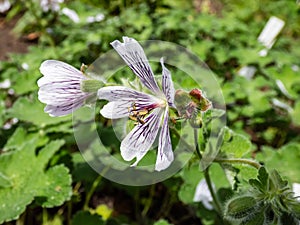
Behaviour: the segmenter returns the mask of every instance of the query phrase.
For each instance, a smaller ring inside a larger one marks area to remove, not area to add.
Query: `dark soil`
[[[5,16],[0,14],[0,61],[4,61],[9,59],[8,53],[26,53],[29,45],[33,44],[27,41],[23,38],[18,38],[12,31],[15,25],[19,19],[20,18],[19,16],[12,19],[8,21],[7,20]]]

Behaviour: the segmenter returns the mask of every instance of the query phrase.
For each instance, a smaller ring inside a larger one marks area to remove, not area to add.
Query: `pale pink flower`
[[[61,116],[69,114],[84,105],[85,101],[95,93],[83,92],[81,89],[81,84],[83,80],[88,79],[83,73],[72,66],[63,62],[55,60],[47,60],[42,63],[40,67],[40,71],[44,76],[38,80],[39,91],[38,96],[39,100],[47,105],[44,110],[47,113],[51,116]]]
[[[161,59],[162,71],[162,90],[158,85],[142,48],[136,40],[127,37],[123,37],[124,44],[116,40],[110,43],[135,74],[141,80],[142,84],[150,90],[151,94],[138,91],[127,87],[117,86],[104,87],[98,90],[98,95],[99,99],[104,99],[109,101],[100,112],[105,118],[115,119],[132,116],[136,118],[138,123],[127,135],[122,141],[120,149],[123,159],[127,161],[136,160],[132,166],[136,166],[151,148],[159,132],[158,148],[158,152],[155,166],[155,170],[160,171],[166,169],[171,164],[174,159],[169,130],[169,108],[174,106],[174,96],[175,92],[173,83],[171,79],[171,73],[164,65],[163,59]]]

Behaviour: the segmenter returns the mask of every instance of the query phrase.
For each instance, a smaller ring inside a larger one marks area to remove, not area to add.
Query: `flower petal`
[[[145,93],[139,92],[129,88],[121,86],[111,86],[109,87],[104,87],[98,90],[98,98],[103,99],[111,101],[103,107],[100,112],[105,118],[115,119],[129,116],[129,111],[134,103],[136,110],[143,109],[147,109],[152,110],[159,100],[155,97],[151,95]]]
[[[58,105],[64,102],[68,102],[84,96],[88,95],[88,93],[85,93],[80,90],[80,84],[73,83],[69,83],[69,86],[67,82],[62,83],[58,83],[54,82],[55,83],[45,85],[41,87],[40,88],[38,94],[39,100],[44,103],[49,104]]]
[[[50,115],[50,116],[54,117],[59,116],[63,116],[71,113],[82,106],[84,103],[84,98],[82,101],[78,101],[73,103],[69,103],[64,105],[47,105],[44,109],[44,111]]]
[[[171,164],[174,159],[174,155],[173,154],[171,141],[170,136],[168,123],[169,119],[168,111],[166,108],[164,115],[164,119],[159,139],[158,151],[156,163],[155,168],[156,171],[160,171],[166,169]]]
[[[143,84],[148,88],[155,93],[159,93],[161,92],[154,78],[154,75],[148,61],[142,48],[138,42],[134,39],[133,38],[123,37],[123,39],[124,43],[119,42],[121,41],[116,40],[110,43],[113,47],[123,59],[131,69],[140,79]]]
[[[38,80],[38,84],[39,88],[38,96],[39,100],[47,105],[44,110],[47,114],[48,112],[50,116],[59,116],[66,115],[77,109],[81,107],[85,102],[93,93],[88,93],[81,91],[81,81],[86,78],[84,77],[82,72],[71,66],[63,62],[55,60],[46,60],[41,64],[40,69],[41,72],[44,76]]]
[[[71,81],[72,80],[80,80],[84,78],[83,73],[72,66],[66,63],[60,61],[54,60],[47,60],[42,63],[40,67],[40,71],[44,76],[45,77],[49,77],[49,80],[55,80],[55,81],[59,78],[63,80]],[[43,84],[45,80],[43,80],[43,82],[38,83],[39,87]]]
[[[122,142],[120,148],[122,156],[124,160],[129,161],[136,157],[136,162],[132,165],[135,166],[139,162],[148,151],[151,147],[154,142],[158,132],[163,113],[163,109],[159,108],[156,108],[149,114],[147,118],[144,119],[145,123],[137,125],[125,138]]]
[[[193,199],[194,202],[202,202],[203,206],[209,210],[212,210],[213,208],[212,204],[213,199],[210,192],[207,184],[205,180],[206,179],[201,179],[198,184],[196,188],[196,190]],[[215,188],[214,186],[213,184],[213,188]]]
[[[174,85],[172,80],[170,71],[164,66],[164,61],[162,57],[160,60],[162,68],[162,88],[165,95],[167,99],[169,105],[175,108],[174,100],[175,92]]]

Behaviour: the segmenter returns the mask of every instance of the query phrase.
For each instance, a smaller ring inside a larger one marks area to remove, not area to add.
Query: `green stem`
[[[216,210],[222,219],[222,210],[219,202],[215,192],[212,185],[211,179],[209,173],[209,167],[207,167],[204,171],[204,177],[206,181],[207,185],[212,197]]]
[[[95,180],[92,185],[91,189],[89,191],[86,196],[85,202],[83,208],[83,210],[88,210],[89,208],[89,202],[91,198],[97,187],[100,183],[101,182],[103,173],[108,172],[106,171],[110,168],[109,167],[105,167],[100,174]]]
[[[139,205],[140,199],[140,189],[138,188],[136,188],[134,196],[134,211],[136,219],[136,220],[140,225],[144,224],[143,221],[142,217],[141,217]]]
[[[198,140],[198,133],[197,129],[194,129],[194,140],[195,144],[196,152],[200,160],[202,160],[202,155],[200,151]]]
[[[48,221],[48,213],[46,208],[43,208],[42,214],[42,218],[43,224],[46,224]]]
[[[94,181],[91,188],[90,189],[86,196],[85,202],[83,208],[83,210],[88,210],[89,207],[88,207],[90,199],[97,187],[100,183],[102,179],[102,177],[100,174]]]
[[[262,166],[257,162],[252,160],[247,159],[231,158],[216,158],[215,157],[214,162],[223,163],[228,163],[232,164],[235,163],[242,164],[246,164],[251,166],[257,169],[258,169]]]
[[[212,185],[211,179],[209,173],[209,167],[205,167],[207,168],[204,171],[204,177],[206,181],[207,185],[213,199],[213,200],[216,210],[222,219],[222,210],[219,202]],[[200,160],[202,159],[202,155],[199,148],[198,137],[198,133],[196,127],[194,130],[194,139],[196,150],[196,152]]]
[[[69,201],[67,203],[67,225],[71,225],[72,210],[72,203],[73,202]]]
[[[155,185],[153,185],[155,184],[151,185],[150,190],[150,194],[148,195],[150,195],[146,202],[143,210],[141,214],[142,214],[142,217],[145,217],[147,214],[151,206],[153,199],[153,198],[155,194]]]

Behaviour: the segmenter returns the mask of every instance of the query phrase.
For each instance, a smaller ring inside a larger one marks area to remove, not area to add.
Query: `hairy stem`
[[[235,164],[233,163],[240,164],[246,164],[251,166],[257,169],[259,169],[261,166],[262,165],[257,162],[253,160],[248,159],[232,158],[216,158],[215,157],[214,162],[221,163],[226,163]]]
[[[212,185],[211,179],[209,173],[209,167],[207,167],[204,171],[204,175],[207,185],[212,197],[214,205],[215,205],[215,208],[218,213],[221,217],[222,219],[222,210],[219,202],[215,192]]]
[[[222,210],[219,202],[215,192],[213,188],[211,179],[209,173],[209,167],[207,167],[204,171],[204,177],[208,186],[208,188],[210,192],[213,199],[213,202],[215,206],[215,208],[219,215],[222,217]],[[194,129],[194,139],[196,150],[196,152],[200,160],[202,159],[202,155],[199,148],[198,137],[198,133],[197,129]]]

